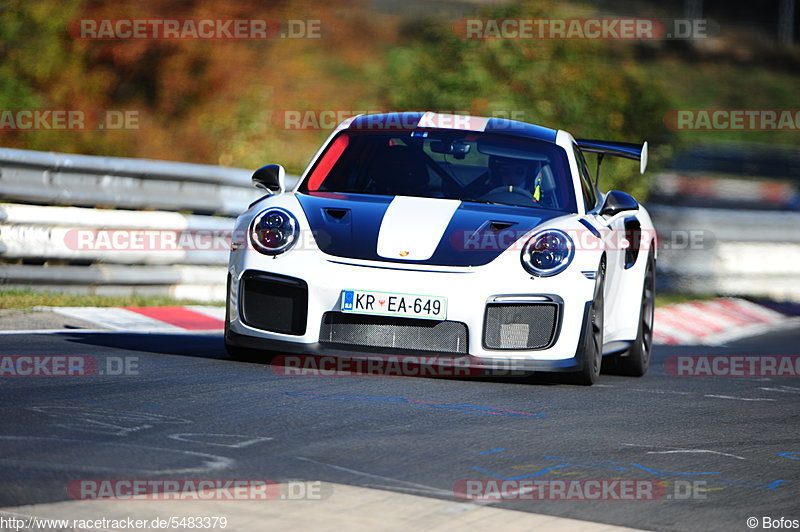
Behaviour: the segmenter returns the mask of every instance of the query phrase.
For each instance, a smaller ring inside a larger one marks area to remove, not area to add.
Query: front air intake
[[[559,307],[554,301],[547,303],[514,303],[492,304],[487,305],[484,326],[484,347],[488,349],[507,350],[522,350],[543,349],[549,347],[554,341],[558,323]]]
[[[304,335],[306,330],[308,302],[308,287],[306,282],[296,278],[252,271],[246,271],[243,275],[240,282],[240,311],[241,319],[244,324],[254,328],[272,332],[295,335]]]

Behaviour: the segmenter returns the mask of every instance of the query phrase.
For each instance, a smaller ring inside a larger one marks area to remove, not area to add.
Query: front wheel
[[[589,308],[588,317],[584,325],[578,350],[582,366],[581,370],[572,374],[572,381],[576,384],[589,386],[595,383],[599,376],[602,363],[604,308],[604,291],[606,267],[604,256],[598,269],[596,283],[592,301]]]
[[[648,258],[643,287],[638,330],[636,339],[633,345],[626,354],[614,356],[612,360],[613,364],[612,372],[621,375],[637,377],[641,377],[647,372],[651,358],[653,335],[654,312],[655,304],[655,260],[651,252]]]

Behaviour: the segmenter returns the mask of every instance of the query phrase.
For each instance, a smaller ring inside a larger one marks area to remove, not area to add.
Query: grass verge
[[[27,310],[37,306],[70,307],[104,307],[161,306],[204,305],[222,306],[223,302],[206,302],[202,301],[182,300],[167,297],[153,296],[108,296],[56,293],[22,290],[0,290],[0,309]]]
[[[706,294],[692,294],[670,293],[656,294],[656,307],[660,307],[668,305],[697,301],[705,301],[717,298],[718,296]]]

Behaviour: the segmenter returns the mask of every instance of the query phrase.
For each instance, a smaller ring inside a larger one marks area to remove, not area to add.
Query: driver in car
[[[521,161],[517,159],[494,156],[490,158],[491,182],[495,187],[486,195],[492,195],[506,193],[524,196],[534,202],[538,202],[541,194],[541,172],[538,164],[532,164],[528,161]],[[535,178],[530,177],[535,169]]]

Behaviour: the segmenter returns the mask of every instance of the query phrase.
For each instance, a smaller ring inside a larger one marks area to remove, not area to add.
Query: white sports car
[[[602,363],[619,373],[641,377],[647,370],[651,352],[655,283],[656,235],[647,211],[632,196],[620,191],[599,192],[583,153],[597,153],[597,170],[605,154],[639,160],[642,174],[647,164],[647,145],[574,139],[568,132],[504,119],[425,113],[363,115],[344,121],[328,138],[291,192],[284,190],[284,169],[278,165],[265,166],[254,173],[253,182],[269,192],[237,218],[229,264],[225,345],[232,358],[269,361],[276,352],[348,357],[435,355],[469,360],[472,367],[571,372],[578,383],[590,385],[598,378]]]

